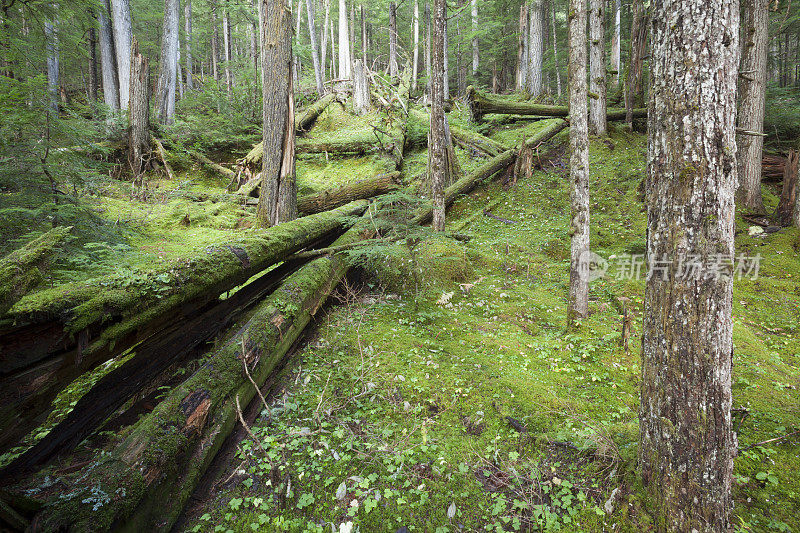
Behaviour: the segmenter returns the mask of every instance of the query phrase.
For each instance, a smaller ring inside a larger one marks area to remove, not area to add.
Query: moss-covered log
[[[455,126],[451,124],[449,126],[454,141],[461,146],[465,148],[469,147],[478,151],[490,157],[494,157],[507,150],[508,148],[500,143],[476,132]],[[429,115],[422,111],[413,108],[410,113],[424,129],[426,132],[429,126]]]
[[[310,129],[319,116],[332,102],[336,100],[336,93],[331,92],[317,101],[306,109],[305,112],[296,119],[295,126],[298,133],[306,132]]]
[[[305,196],[298,199],[298,212],[308,215],[330,210],[354,200],[370,198],[384,194],[397,189],[401,183],[401,175],[397,171],[378,175],[372,178],[350,183],[337,188],[327,189],[315,194]]]
[[[236,173],[232,170],[224,167],[212,161],[203,154],[198,151],[190,151],[190,156],[197,160],[205,170],[220,177],[229,182],[235,178]]]
[[[569,112],[568,106],[556,106],[517,101],[487,95],[478,91],[470,85],[467,90],[467,98],[472,119],[476,121],[482,120],[483,116],[490,113],[524,115],[551,117],[567,117]],[[625,120],[626,113],[624,109],[607,109],[607,121]],[[647,109],[633,109],[633,118],[647,118]]]
[[[151,336],[203,310],[209,303],[285,257],[351,225],[354,218],[366,209],[367,201],[358,201],[334,210],[305,217],[264,230],[254,230],[230,242],[207,248],[195,256],[174,261],[156,269],[131,274],[117,274],[49,289],[24,297],[12,307],[8,314],[17,324],[0,332],[0,451],[8,448],[40,423],[49,411],[55,395],[78,376]]]
[[[277,290],[258,305],[251,317],[229,341],[206,357],[200,369],[181,385],[171,391],[155,410],[138,421],[111,452],[98,454],[90,476],[76,473],[70,481],[74,482],[68,496],[57,495],[36,519],[43,530],[57,530],[65,527],[72,531],[169,531],[213,458],[237,423],[236,401],[246,406],[255,396],[255,388],[244,373],[243,364],[259,387],[264,384],[348,269],[347,255],[335,255],[315,259],[287,278]],[[93,511],[91,503],[83,503],[89,495],[99,490],[111,497],[99,511]],[[351,243],[363,238],[362,226],[358,225],[336,240],[335,246]]]
[[[16,301],[43,280],[40,268],[54,252],[70,232],[73,227],[56,227],[27,243],[19,249],[13,251],[0,260],[0,316],[6,313]]]
[[[507,150],[486,162],[482,165],[457,181],[445,190],[445,206],[451,205],[456,198],[471,191],[480,183],[502,170],[506,169],[515,162],[517,154],[516,150]],[[534,147],[550,139],[567,127],[567,122],[559,118],[543,128],[525,142],[526,146]],[[432,220],[432,206],[427,206],[420,209],[414,217],[413,222],[419,224],[426,224]]]
[[[304,139],[298,139],[296,143],[296,154],[306,154],[311,153],[318,154],[322,153],[341,154],[364,154],[372,152],[379,148],[378,139],[374,136],[357,135],[352,138],[319,141]]]

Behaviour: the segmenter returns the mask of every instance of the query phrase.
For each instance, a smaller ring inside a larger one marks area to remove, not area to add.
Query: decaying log
[[[328,189],[315,194],[302,197],[298,199],[298,211],[305,215],[317,213],[329,210],[357,199],[366,199],[385,194],[397,189],[401,183],[401,173],[396,171],[378,175],[372,178],[349,183],[338,188]]]
[[[345,139],[340,139],[325,141],[319,141],[308,139],[297,139],[296,146],[296,154],[303,154],[312,153],[317,154],[321,153],[340,154],[364,154],[376,151],[380,146],[379,139],[374,135],[367,135],[361,134]]]
[[[785,162],[781,195],[774,217],[777,224],[781,226],[790,226],[792,222],[792,217],[798,192],[799,179],[798,172],[800,169],[800,153],[795,150],[790,150]]]
[[[295,125],[297,132],[300,133],[308,131],[322,112],[336,99],[336,93],[331,92],[307,108],[303,114],[297,118]]]
[[[770,181],[768,180],[777,181],[783,179],[785,166],[786,162],[786,158],[780,155],[764,154],[762,158],[762,180]]]
[[[346,272],[349,265],[345,254],[316,258],[287,278],[279,288],[257,306],[252,316],[229,341],[205,357],[202,366],[181,385],[172,390],[156,408],[133,426],[121,442],[108,453],[100,452],[90,477],[78,472],[67,479],[73,483],[69,495],[59,494],[36,518],[41,530],[97,531],[112,528],[118,531],[168,531],[172,527],[202,475],[237,422],[236,400],[247,405],[255,396],[255,389],[247,374],[261,387],[267,380]],[[82,503],[92,491],[98,489],[111,496],[100,514],[92,510],[92,503]],[[334,242],[335,246],[363,239],[363,226],[357,225]],[[248,374],[243,369],[243,364],[247,364]]]
[[[196,159],[204,169],[217,175],[229,182],[235,178],[236,174],[233,170],[224,167],[212,161],[203,154],[197,151],[190,151],[190,156]]]
[[[1,328],[0,335],[0,451],[7,449],[39,424],[51,409],[51,403],[56,394],[81,374],[203,308],[221,294],[240,285],[259,272],[281,261],[289,255],[351,225],[353,216],[361,214],[367,207],[367,201],[358,201],[334,210],[305,217],[264,230],[254,230],[229,243],[209,247],[199,254],[132,275],[112,275],[44,290],[22,298],[6,314],[16,324]]]
[[[462,147],[474,149],[490,157],[494,157],[507,150],[508,148],[500,143],[478,133],[449,124],[453,140]],[[422,111],[413,108],[410,113],[426,131],[429,126],[429,115]]]
[[[467,98],[472,119],[476,122],[482,120],[483,116],[490,113],[560,117],[566,117],[569,113],[568,106],[555,106],[516,101],[490,96],[478,91],[470,85],[467,89]],[[607,121],[624,120],[626,113],[624,109],[607,109]],[[633,118],[647,118],[647,109],[633,109]]]
[[[514,163],[517,153],[514,149],[506,151],[487,161],[482,165],[459,180],[445,190],[445,206],[451,205],[456,198],[473,190],[478,184],[492,176],[499,171],[504,170]],[[567,122],[562,119],[557,119],[540,130],[534,135],[525,141],[526,146],[535,147],[550,139],[567,127]],[[414,223],[425,224],[431,221],[432,215],[432,206],[427,206],[420,209],[413,219]]]
[[[39,267],[43,265],[71,231],[71,227],[56,227],[29,242],[0,259],[0,316],[4,315],[16,301],[42,281],[43,277]]]

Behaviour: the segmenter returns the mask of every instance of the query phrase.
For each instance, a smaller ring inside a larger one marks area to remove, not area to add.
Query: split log
[[[467,89],[467,98],[472,119],[476,122],[482,120],[483,116],[491,113],[559,117],[566,117],[569,113],[568,106],[556,106],[516,101],[490,96],[478,91],[470,85]],[[624,109],[611,109],[607,109],[607,121],[625,120],[626,113]],[[647,118],[647,109],[633,109],[633,118]]]
[[[78,472],[66,480],[74,483],[69,494],[56,496],[35,520],[40,530],[98,531],[113,528],[118,531],[170,531],[201,477],[237,422],[236,400],[247,405],[255,396],[256,391],[247,374],[261,387],[280,364],[301,333],[347,271],[349,264],[346,254],[316,258],[287,278],[282,285],[258,306],[249,320],[230,340],[207,356],[199,369],[181,385],[172,390],[153,412],[139,420],[129,431],[123,441],[107,453],[99,453],[90,477]],[[92,510],[92,503],[82,503],[92,491],[99,490],[110,496],[101,513]],[[344,245],[362,239],[363,232],[360,223],[335,241],[335,245]]]
[[[19,249],[13,251],[0,260],[0,316],[4,315],[11,307],[18,300],[42,281],[43,277],[40,268],[50,258],[72,229],[71,227],[56,227],[27,243]]]
[[[337,188],[324,190],[318,193],[298,198],[298,212],[307,215],[330,210],[354,200],[370,198],[384,194],[397,189],[401,183],[401,173],[396,171],[378,175],[372,178],[347,184]]]
[[[445,190],[445,206],[451,205],[456,198],[471,191],[480,183],[502,170],[506,169],[515,162],[517,152],[513,150],[508,150],[491,159],[453,184]],[[525,141],[525,145],[533,148],[550,139],[567,127],[567,121],[559,119],[541,129],[534,135]],[[428,206],[420,209],[412,220],[415,224],[426,224],[432,220],[432,207]]]
[[[762,180],[771,180],[778,181],[783,179],[785,166],[786,162],[786,158],[782,156],[769,154],[764,154],[762,158]]]
[[[111,275],[45,290],[23,298],[12,307],[7,315],[16,323],[0,330],[0,451],[6,450],[44,420],[56,394],[80,375],[155,334],[197,312],[220,295],[240,285],[259,272],[281,261],[287,256],[351,225],[353,216],[361,214],[367,207],[367,201],[359,201],[334,210],[302,218],[264,230],[250,232],[229,243],[209,247],[197,255],[133,275]]]
[[[322,112],[334,101],[336,100],[336,94],[332,92],[321,98],[316,102],[307,108],[303,114],[296,120],[295,127],[298,133],[302,133],[308,131]]]
[[[500,143],[478,133],[449,124],[450,131],[455,142],[465,148],[472,148],[490,157],[495,157],[509,148]],[[429,114],[419,110],[413,109],[409,112],[427,132],[429,125]]]

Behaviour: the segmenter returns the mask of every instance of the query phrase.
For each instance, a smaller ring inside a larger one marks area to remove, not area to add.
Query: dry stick
[[[261,400],[263,405],[265,409],[269,415],[269,420],[271,424],[271,410],[268,405],[260,389],[256,383],[251,376],[248,369],[246,357],[245,339],[243,336],[242,341],[242,361],[244,372],[246,376],[253,386],[257,394]]]
[[[266,458],[270,459],[266,451],[263,447],[259,439],[254,435],[244,419],[240,405],[238,393],[235,398],[236,410],[239,420],[247,433],[253,440],[258,446]]]
[[[166,172],[170,180],[174,180],[175,178],[174,174],[167,160],[166,152],[162,143],[157,137],[151,135],[151,139],[156,148],[157,153],[164,166]]]
[[[800,429],[781,436],[769,439],[759,442],[753,444],[741,449],[741,451],[745,451],[758,446],[769,443],[785,439],[796,434],[800,434]]]

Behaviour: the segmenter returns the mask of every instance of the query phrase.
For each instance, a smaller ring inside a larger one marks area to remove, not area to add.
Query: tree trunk
[[[337,208],[355,200],[371,198],[382,195],[397,189],[401,183],[401,174],[397,171],[378,175],[368,179],[358,180],[336,188],[322,191],[318,193],[301,197],[298,201],[298,212],[305,216],[326,211]]]
[[[348,24],[348,14],[346,4],[346,0],[339,0],[339,22],[338,26],[339,32],[339,77],[343,79],[349,79],[351,76],[351,66],[350,43]]]
[[[780,225],[785,226],[791,225],[794,210],[798,193],[798,174],[800,153],[792,148],[788,153],[784,167],[782,189],[780,200],[775,213],[776,222]]]
[[[296,23],[293,35],[294,35],[294,43],[298,48],[301,46],[300,37],[301,37],[302,7],[303,0],[298,0],[296,12],[297,14]],[[293,57],[293,80],[294,86],[299,86],[300,75],[302,70],[301,58],[297,53]],[[290,0],[289,7],[291,8],[292,4]]]
[[[526,89],[530,96],[535,97],[539,96],[542,92],[542,76],[543,54],[543,16],[542,8],[543,0],[533,0],[530,4],[529,19],[528,68],[527,81],[527,85]]]
[[[103,86],[103,92],[104,102],[113,113],[119,110],[120,102],[118,74],[116,63],[116,57],[114,46],[113,34],[109,17],[110,9],[109,0],[105,0],[104,5],[98,8],[98,19],[101,61],[101,70]]]
[[[569,9],[569,60],[570,126],[569,139],[570,143],[571,221],[570,227],[571,245],[570,282],[568,304],[568,324],[571,328],[576,325],[577,321],[588,317],[588,277],[584,275],[581,268],[589,251],[590,224],[588,167],[589,163],[588,144],[587,75],[587,37],[586,33],[587,19],[586,0],[570,0]]]
[[[368,66],[367,57],[367,29],[365,12],[364,5],[360,3],[361,36],[362,58],[363,64],[366,68]]]
[[[90,27],[88,30],[88,36],[90,57],[89,70],[89,86],[88,97],[93,106],[97,100],[98,96],[97,92],[98,84],[97,45],[97,31],[95,27]]]
[[[392,1],[389,5],[389,17],[390,22],[389,35],[389,73],[392,78],[396,78],[398,76],[399,72],[397,56],[397,34],[396,3]]]
[[[432,77],[431,66],[431,43],[432,37],[430,0],[425,0],[424,15],[426,32],[425,45],[425,56],[426,78],[426,98],[429,98],[430,92],[430,85]]]
[[[735,129],[737,69],[739,57],[739,5],[735,0],[669,0],[654,3],[652,44],[647,191],[648,208],[647,257],[656,258],[658,271],[646,281],[643,332],[639,462],[643,479],[654,504],[659,532],[726,532],[731,530],[731,485],[734,454],[737,446],[731,423],[732,297],[734,246],[734,195],[736,187],[736,144]],[[685,270],[686,260],[713,263],[722,266],[713,274]],[[688,63],[702,57],[688,69]]]
[[[414,0],[413,11],[412,29],[413,37],[413,55],[411,87],[412,91],[416,91],[418,74],[419,52],[419,9],[418,0]]]
[[[115,53],[116,55],[117,76],[119,91],[119,99],[120,109],[127,111],[129,104],[131,81],[132,31],[132,24],[129,0],[110,0]]]
[[[162,124],[172,124],[174,120],[179,41],[179,0],[166,0],[163,22],[159,68],[159,75],[155,97],[155,119]]]
[[[47,84],[51,108],[57,117],[59,110],[58,98],[59,86],[59,40],[56,27],[58,22],[56,17],[52,22],[48,21],[44,22],[44,29],[46,38],[47,56],[46,62],[47,64]]]
[[[143,184],[141,177],[145,169],[145,156],[150,150],[149,123],[149,60],[140,53],[137,41],[134,37],[132,45],[130,82],[129,93],[129,136],[128,140],[129,160],[134,181],[134,190],[140,190]]]
[[[323,24],[321,30],[321,67],[323,74],[323,79],[326,72],[328,45],[328,28],[330,17],[330,0],[323,0],[324,11],[325,11]]]
[[[473,78],[478,75],[479,61],[479,43],[477,35],[478,29],[478,15],[477,0],[471,0],[471,17],[473,37],[472,38],[472,74]]]
[[[219,59],[219,50],[218,52],[219,42],[218,22],[217,15],[217,5],[216,0],[211,0],[211,5],[210,9],[211,17],[211,43],[210,43],[212,75],[215,81],[219,81],[219,67],[218,63]]]
[[[447,101],[450,97],[449,78],[449,47],[448,22],[447,11],[448,7],[445,3],[445,9],[444,28],[443,32],[444,38],[444,79],[444,96]]]
[[[517,82],[517,90],[521,92],[525,91],[528,85],[528,68],[529,32],[528,28],[529,24],[528,5],[524,3],[520,7],[518,43],[518,59]]]
[[[466,94],[466,85],[467,65],[464,56],[464,41],[462,28],[463,24],[463,13],[462,9],[468,0],[458,0],[458,8],[455,22],[456,24],[456,70],[457,92],[458,96]]]
[[[233,81],[231,67],[231,34],[230,19],[228,9],[224,7],[223,12],[223,53],[226,87],[229,97],[232,91]]]
[[[321,65],[319,55],[319,49],[317,44],[317,40],[314,7],[314,0],[306,0],[306,5],[312,60],[315,78],[317,92],[320,97],[325,94],[324,81],[324,76]]]
[[[191,49],[192,45],[192,11],[191,0],[185,0],[184,10],[185,28],[185,63],[186,89],[190,91],[194,89],[193,70],[193,61]]]
[[[632,19],[630,49],[630,63],[626,79],[625,106],[627,113],[625,120],[631,130],[633,127],[633,109],[643,105],[643,60],[646,52],[647,38],[647,28],[649,16],[643,0],[633,0],[632,7]]]
[[[335,79],[338,77],[336,68],[338,64],[337,61],[336,48],[336,44],[334,32],[334,25],[333,20],[330,20],[329,25],[330,40],[331,54],[331,79]]]
[[[589,117],[588,126],[590,134],[601,136],[606,135],[607,130],[606,117],[606,74],[605,59],[604,0],[589,0],[589,53],[589,76],[590,80],[589,95]]]
[[[737,125],[742,130],[759,133],[763,132],[765,106],[767,46],[768,42],[769,0],[744,0],[743,11],[742,58],[740,67],[739,102]],[[737,154],[739,174],[738,201],[749,211],[756,214],[764,214],[765,210],[761,193],[761,165],[763,142],[763,137],[759,135],[741,135],[737,137],[738,150]]]
[[[355,111],[361,116],[370,112],[371,108],[368,77],[363,63],[361,59],[354,61],[354,84],[353,103]]]
[[[555,71],[555,75],[557,86],[557,96],[560,98],[562,94],[562,81],[558,55],[558,46],[557,44],[558,38],[556,22],[556,0],[551,0],[551,5],[550,16],[551,23],[553,55]]]
[[[612,38],[611,51],[611,59],[612,89],[615,90],[619,87],[621,76],[621,0],[614,0],[614,33]]]
[[[257,213],[258,222],[262,227],[271,226],[294,219],[297,214],[297,190],[295,176],[295,152],[294,94],[292,79],[292,42],[291,9],[286,0],[261,0],[260,7],[263,19],[261,39],[264,44],[262,48],[263,92],[263,131],[264,155],[262,161],[262,184]]]
[[[446,20],[446,0],[434,0],[433,18],[432,63],[432,75],[430,95],[431,101],[429,136],[428,148],[429,152],[429,167],[431,186],[433,231],[443,232],[445,227],[445,199],[444,195],[445,185],[448,180],[447,174],[449,170],[446,140],[446,116],[444,110],[444,102],[446,98],[444,90],[444,79],[447,75],[444,67]]]

